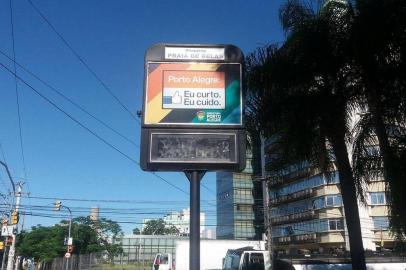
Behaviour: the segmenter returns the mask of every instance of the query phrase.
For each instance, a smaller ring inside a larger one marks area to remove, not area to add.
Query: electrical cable
[[[37,13],[46,23],[61,40],[65,45],[73,54],[83,65],[93,76],[102,86],[114,99],[136,122],[140,123],[140,122],[136,115],[133,114],[129,109],[113,92],[107,85],[97,74],[90,66],[73,48],[70,44],[55,27],[39,9],[31,0],[27,0],[28,2],[33,8]]]
[[[11,33],[12,40],[13,64],[15,76],[14,75],[15,87],[16,98],[17,112],[18,118],[19,138],[21,151],[23,167],[24,174],[25,178],[27,176],[26,169],[26,165],[24,151],[23,143],[22,130],[22,124],[20,108],[19,94],[16,75],[17,77],[16,63],[15,59],[16,59],[15,47],[14,26],[13,11],[12,4],[12,0],[9,0],[10,15]]]
[[[13,75],[35,93],[52,106],[74,122],[81,127],[87,131],[95,137],[100,141],[126,158],[130,161],[140,166],[139,162],[134,159],[116,147],[99,135],[93,131],[81,122],[75,118],[70,114],[61,108],[57,105],[51,100],[44,95],[7,67],[2,63],[0,63],[1,66],[7,71]],[[169,185],[185,194],[189,195],[189,193],[177,186],[171,183],[167,180],[165,178],[161,177],[155,173],[153,173],[156,177],[167,183]]]
[[[128,142],[137,147],[140,148],[140,146],[132,140],[127,137],[115,129],[99,118],[92,114],[87,110],[75,102],[70,98],[65,95],[60,91],[54,87],[49,83],[42,79],[31,71],[22,65],[15,61],[14,62],[15,64],[29,74],[42,83],[57,94],[77,108],[98,122]],[[201,186],[212,193],[214,194],[216,193],[202,183],[201,182]],[[5,57],[11,61],[13,61],[7,54],[0,50],[0,54],[1,54]],[[159,178],[161,176],[155,175]]]
[[[49,83],[42,79],[37,75],[16,61],[14,63],[20,68],[39,81],[54,92],[55,93],[67,101],[75,107],[92,118],[111,131],[133,145],[139,148],[139,145],[129,138],[123,134],[112,127],[104,121],[97,117],[93,114],[64,94]],[[1,50],[0,49],[0,54],[1,54],[5,57],[11,61],[13,61],[8,55]]]
[[[46,23],[61,40],[65,45],[73,54],[85,67],[103,87],[121,106],[140,126],[140,121],[129,109],[113,92],[94,70],[90,66],[77,52],[72,46],[63,36],[50,21],[45,15],[31,0],[27,0],[29,3],[37,13]],[[215,192],[202,183],[201,186],[212,193],[216,194]]]

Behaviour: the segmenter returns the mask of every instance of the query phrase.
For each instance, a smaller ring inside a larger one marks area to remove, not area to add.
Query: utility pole
[[[14,212],[12,214],[12,218],[11,216],[13,226],[12,243],[9,249],[8,259],[7,266],[7,270],[13,270],[13,264],[15,252],[16,239],[18,224],[18,213],[20,205],[21,196],[23,183],[19,182],[17,185],[17,190],[15,194],[16,200]]]
[[[7,239],[5,236],[2,240],[4,241],[4,246],[2,252],[3,254],[1,264],[1,270],[4,270],[5,268],[5,264],[8,250],[8,246],[6,245],[7,241]],[[8,225],[8,221],[10,218],[11,217],[7,217],[3,219],[2,220],[2,226],[6,226]],[[0,194],[1,197],[3,198],[5,205],[8,204],[8,203],[5,196],[2,194]],[[12,204],[9,204],[10,209],[7,211],[11,213],[12,211]]]
[[[8,246],[4,245],[4,249],[3,254],[1,265],[1,270],[5,269],[4,268],[6,256],[7,251],[7,247]],[[5,242],[6,244],[6,241]]]
[[[2,165],[5,169],[9,179],[10,180],[13,191],[13,195],[16,195],[15,186],[15,185],[8,167],[6,163],[0,160],[0,165]],[[4,264],[5,262],[6,252],[7,248],[5,244],[3,255],[3,258],[1,264],[1,270],[5,269],[4,268]],[[12,205],[10,205],[11,211],[12,209]],[[12,216],[8,217],[11,218],[11,217]],[[6,224],[5,224],[6,226],[8,225]]]

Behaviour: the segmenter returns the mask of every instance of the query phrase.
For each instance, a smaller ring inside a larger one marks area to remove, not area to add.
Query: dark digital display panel
[[[150,150],[150,162],[169,162],[174,163],[178,162],[199,163],[236,163],[237,161],[236,135],[231,133],[159,133],[151,133]]]

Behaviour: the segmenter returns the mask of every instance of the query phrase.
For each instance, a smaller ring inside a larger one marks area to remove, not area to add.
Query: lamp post
[[[67,244],[68,246],[67,253],[73,252],[72,251],[70,248],[70,246],[72,246],[71,236],[72,218],[72,213],[69,207],[62,205],[61,201],[56,201],[55,204],[55,210],[59,212],[62,207],[67,209],[69,212],[69,216],[68,233]],[[66,270],[70,269],[69,268],[69,257],[67,257],[66,266]]]
[[[69,211],[70,216],[69,220],[68,235],[68,252],[70,252],[73,250],[70,250],[69,245],[70,243],[72,246],[73,242],[72,244],[73,240],[71,243],[71,235],[72,219],[72,213],[69,207],[65,206],[61,206],[65,208]],[[70,256],[69,258],[68,256],[66,266],[66,270],[70,269],[69,268],[69,260]]]

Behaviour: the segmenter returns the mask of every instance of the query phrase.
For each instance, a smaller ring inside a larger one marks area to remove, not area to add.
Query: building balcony
[[[272,176],[268,177],[269,185],[270,189],[276,188],[282,185],[283,184],[287,184],[303,178],[311,176],[317,173],[316,169],[311,168],[307,167],[300,170],[297,170],[283,176]]]
[[[289,223],[293,223],[294,222],[308,220],[313,219],[317,216],[316,215],[315,211],[311,210],[313,211],[308,211],[300,213],[292,214],[289,215],[272,218],[271,219],[272,225],[277,225]]]
[[[310,234],[306,234],[291,236],[279,237],[274,239],[274,244],[279,245],[295,244],[310,243],[317,243],[318,241],[318,237],[317,233],[312,233]]]
[[[242,188],[251,189],[253,188],[253,184],[251,180],[249,181],[233,181],[233,187],[236,188]]]
[[[311,188],[303,190],[293,193],[287,195],[279,196],[270,200],[270,204],[275,206],[283,203],[286,203],[303,199],[311,197],[316,195],[316,190]]]
[[[254,213],[241,212],[237,211],[234,216],[234,219],[237,220],[254,220],[255,216],[254,218]]]
[[[254,204],[254,200],[251,195],[250,197],[249,195],[249,198],[247,195],[244,199],[244,197],[234,196],[234,203],[239,204],[243,204],[252,205]]]

